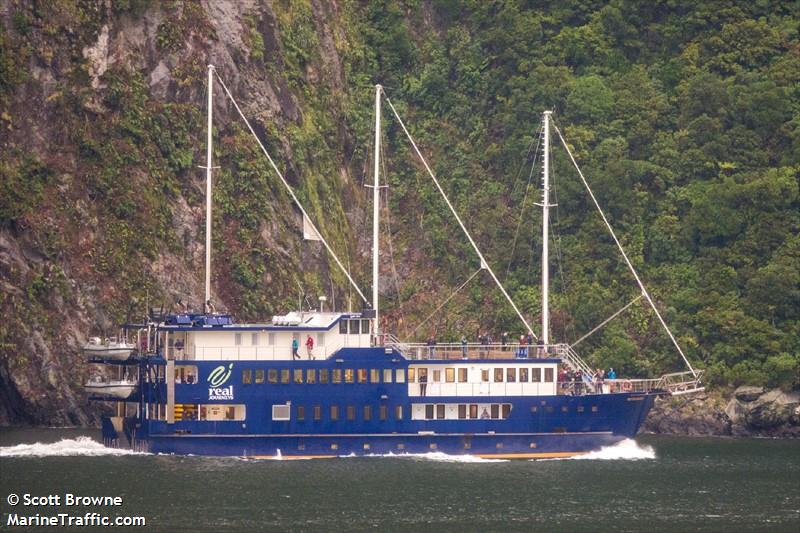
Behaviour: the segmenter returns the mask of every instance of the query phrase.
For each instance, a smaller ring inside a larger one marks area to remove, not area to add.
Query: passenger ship
[[[547,242],[544,238],[542,279],[543,304],[541,336],[537,345],[455,344],[428,345],[405,343],[378,329],[378,217],[381,87],[376,85],[376,112],[373,250],[373,297],[370,305],[311,221],[214,68],[209,65],[206,257],[206,303],[203,313],[178,309],[165,314],[153,313],[142,324],[125,324],[123,338],[108,345],[130,347],[130,354],[120,358],[118,350],[103,350],[95,340],[85,349],[93,362],[117,369],[117,377],[102,386],[95,380],[86,386],[92,400],[117,402],[116,415],[102,418],[102,434],[105,445],[159,453],[234,456],[253,458],[320,458],[346,455],[444,453],[506,458],[550,458],[582,454],[636,435],[657,395],[701,391],[700,376],[683,357],[690,371],[648,380],[593,380],[591,370],[568,344],[549,343]],[[321,241],[365,302],[360,312],[324,311],[322,297],[319,310],[299,311],[275,317],[267,324],[237,324],[229,314],[212,312],[210,284],[212,86],[215,75],[301,212],[309,234]],[[498,280],[442,190],[390,100],[386,100],[477,254],[482,269]],[[549,124],[550,112],[544,112],[543,235],[547,237]],[[498,286],[532,337],[533,331],[499,281]],[[558,380],[563,366],[581,376],[577,381]],[[652,304],[649,295],[634,271],[644,297]],[[654,310],[680,352],[680,348],[653,305]],[[103,390],[122,391],[104,395]]]

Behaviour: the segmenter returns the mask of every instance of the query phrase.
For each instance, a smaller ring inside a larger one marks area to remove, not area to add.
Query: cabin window
[[[268,382],[272,384],[276,384],[278,381],[278,373],[277,369],[269,369],[268,372]]]
[[[458,407],[458,418],[461,419],[466,419],[467,415],[467,408],[466,404],[459,404]]]
[[[368,319],[362,319],[361,322],[361,333],[364,334],[369,334],[370,332],[370,320]]]
[[[354,370],[352,369],[345,369],[344,372],[345,379],[345,383],[354,383]]]
[[[384,421],[387,420],[388,414],[388,410],[387,406],[383,405],[379,406],[379,416],[380,420]]]
[[[412,383],[416,381],[416,369],[412,367],[408,367],[408,383]],[[398,378],[398,382],[402,382],[399,379],[399,375]],[[398,369],[399,373],[400,369]]]
[[[398,443],[397,445],[397,449],[400,450],[404,450],[405,448],[405,444],[403,443]]]
[[[355,406],[350,405],[346,407],[346,417],[348,421],[354,421],[355,419]]]
[[[372,407],[366,404],[363,408],[363,418],[366,422],[367,421],[371,420],[372,414]]]
[[[192,384],[197,383],[197,377],[198,373],[197,366],[191,365],[175,365],[175,382],[179,384],[181,383]]]
[[[512,382],[516,382],[516,368],[508,368],[507,371],[507,382],[512,383]]]
[[[305,419],[305,406],[297,406],[296,409],[296,416],[298,421],[304,421]]]
[[[366,383],[367,381],[367,369],[358,369],[357,372],[357,382],[360,383]]]
[[[455,382],[455,368],[446,368],[445,371],[445,380],[447,383],[451,383]]]
[[[502,418],[506,419],[507,418],[509,417],[511,409],[511,404],[503,404],[502,407]]]
[[[577,412],[582,413],[585,411],[584,406],[580,405],[576,407],[576,410]]]
[[[496,383],[500,383],[504,381],[503,370],[502,368],[495,368],[494,371],[494,382]]]
[[[313,406],[313,418],[316,422],[321,420],[321,407],[320,405],[317,405]]]
[[[330,417],[332,421],[337,421],[339,417],[339,407],[335,405],[331,405],[333,406],[330,406]]]
[[[306,382],[310,384],[312,384],[316,383],[316,369],[307,369],[306,372]]]
[[[439,419],[444,419],[445,417],[445,405],[443,404],[437,404],[436,407],[436,418]]]
[[[325,333],[320,331],[317,335],[317,346],[322,348],[325,344]]]
[[[441,382],[441,370],[435,369],[437,370],[433,370],[433,377],[432,381],[437,383]]]
[[[384,369],[383,372],[383,382],[386,383],[392,383],[392,369]]]
[[[492,419],[496,419],[499,418],[499,405],[497,404],[491,404],[490,407],[490,415]]]
[[[396,382],[399,383],[405,383],[406,379],[405,373],[405,369],[397,369],[396,372]],[[389,380],[384,382],[391,383],[391,370],[388,370],[389,374]],[[412,380],[410,374],[409,377],[409,381],[411,381]]]
[[[380,383],[380,369],[378,369],[372,368],[374,369],[370,369],[370,383]]]
[[[354,320],[350,320],[349,331],[350,334],[359,334],[359,323],[360,321],[356,319],[352,319]]]
[[[268,334],[268,345],[273,346],[275,343],[275,333],[271,332],[269,333]]]
[[[281,383],[283,384],[287,384],[289,383],[290,373],[289,369],[281,369]]]
[[[547,413],[553,413],[554,411],[554,407],[552,406],[546,406],[545,409]]]
[[[487,369],[482,369],[481,372],[481,381],[484,382],[489,382],[489,370]]]
[[[598,412],[598,406],[592,406],[591,408],[591,412],[595,413]]]
[[[532,405],[530,409],[531,413],[537,413],[538,411],[538,406],[534,405],[533,407]]]
[[[519,371],[519,381],[522,382],[528,382],[528,368],[520,368]]]
[[[257,333],[252,333],[251,336],[251,345],[256,346],[259,344],[259,334]]]
[[[302,384],[303,382],[303,369],[294,369],[293,374],[293,380],[295,384]]]
[[[342,370],[340,369],[333,369],[332,374],[332,383],[336,384],[340,384],[342,381]]]
[[[248,369],[246,369],[242,371],[242,383],[245,384],[251,384],[252,382],[252,370]]]
[[[400,404],[395,407],[395,417],[398,421],[403,419],[403,408]]]
[[[552,368],[545,368],[545,373],[544,371],[545,378],[545,382],[549,383],[554,381],[554,369]]]
[[[329,373],[328,369],[320,369],[319,372],[319,383],[322,384],[327,384],[329,381]]]
[[[204,421],[242,421],[246,419],[246,406],[241,404],[208,404],[206,405],[200,405],[199,414],[199,420]],[[194,410],[195,406],[191,405],[192,409],[188,411],[184,408],[183,417],[184,420],[192,420],[197,419],[197,411]]]
[[[466,383],[468,379],[468,369],[466,368],[459,368],[458,371],[458,381],[461,383]]]
[[[347,334],[347,320],[341,319],[339,323],[339,333],[342,334]]]
[[[258,384],[263,384],[265,380],[265,373],[264,369],[257,369],[255,372],[255,383]]]
[[[433,419],[434,417],[434,405],[432,404],[426,404],[425,407],[425,419]]]
[[[429,445],[429,449],[431,450],[435,450],[439,448],[438,447],[437,443],[430,443]]]
[[[540,383],[542,380],[541,372],[541,368],[533,368],[532,370],[531,381],[533,382]]]
[[[236,346],[240,346],[242,343],[242,334],[240,333],[235,333],[235,344]]]
[[[561,412],[564,413],[568,413],[568,405],[567,407],[566,405],[561,407]]]
[[[290,420],[290,406],[283,404],[281,405],[272,405],[272,421],[286,421]]]

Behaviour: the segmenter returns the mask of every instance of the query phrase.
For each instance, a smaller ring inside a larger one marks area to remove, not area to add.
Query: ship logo
[[[221,365],[212,370],[208,378],[208,383],[213,387],[218,387],[222,385],[228,381],[232,373],[233,363],[231,363],[226,369],[225,365]]]

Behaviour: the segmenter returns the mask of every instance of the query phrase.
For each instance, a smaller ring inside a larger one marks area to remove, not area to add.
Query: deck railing
[[[408,359],[414,360],[435,359],[455,360],[472,359],[499,359],[562,358],[563,346],[559,344],[546,346],[542,345],[501,344],[461,343],[442,343],[431,345],[424,343],[391,343],[387,342],[387,346],[392,346],[402,353]]]

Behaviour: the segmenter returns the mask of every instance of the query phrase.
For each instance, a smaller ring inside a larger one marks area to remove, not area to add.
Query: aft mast
[[[373,277],[372,284],[372,305],[374,312],[374,325],[373,329],[376,341],[377,343],[380,334],[379,311],[379,212],[380,190],[380,177],[379,166],[380,162],[381,114],[381,96],[382,86],[376,83],[375,88],[375,136],[374,169],[373,200],[373,256],[372,273]]]
[[[214,65],[208,65],[207,110],[207,151],[206,174],[206,227],[205,289],[204,310],[208,312],[208,304],[211,298],[211,240],[212,218],[212,126],[213,104],[212,97]]]
[[[550,149],[549,126],[551,111],[545,111],[543,115],[544,121],[543,186],[542,206],[543,212],[542,237],[543,244],[542,255],[542,335],[541,339],[544,345],[549,344],[549,230],[549,155]]]

